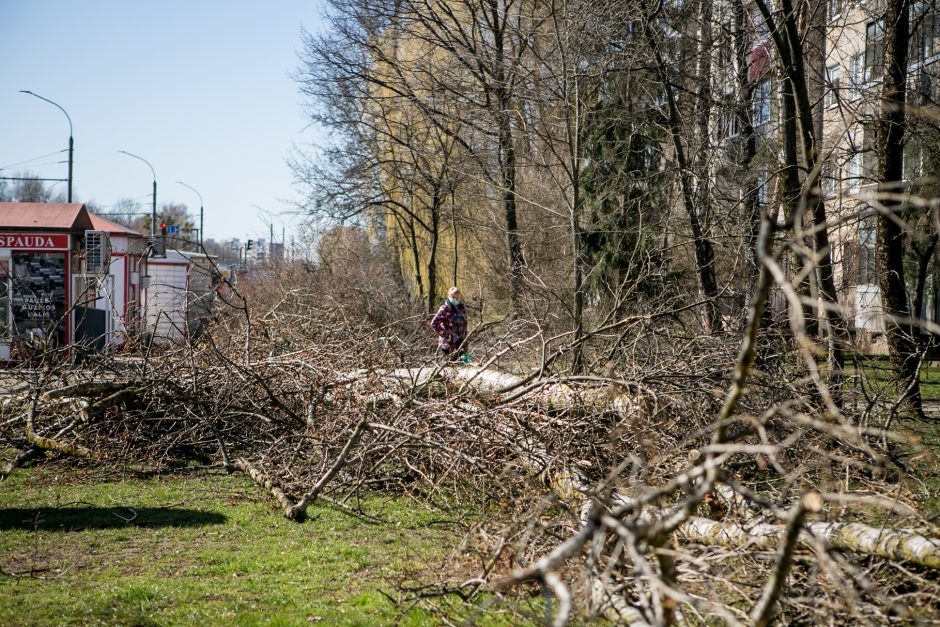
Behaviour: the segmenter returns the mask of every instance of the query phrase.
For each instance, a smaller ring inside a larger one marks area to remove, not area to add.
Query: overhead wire
[[[8,169],[29,163],[55,155],[63,153],[68,151],[68,149],[64,149],[46,154],[22,161],[14,163],[0,167],[0,170]],[[60,163],[65,163],[63,162],[57,162]]]
[[[67,163],[67,161],[58,161],[54,162],[49,162],[37,164],[32,164],[29,169],[35,169],[52,165],[59,165]],[[0,171],[4,171],[6,168],[0,168]]]

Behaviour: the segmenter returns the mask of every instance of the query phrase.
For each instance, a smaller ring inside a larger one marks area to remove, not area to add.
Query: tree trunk
[[[523,286],[523,271],[525,263],[518,229],[516,195],[516,160],[512,128],[508,109],[510,105],[508,96],[501,89],[498,101],[500,105],[499,120],[500,169],[502,192],[502,200],[506,234],[509,270],[510,290],[510,306],[513,312],[520,311]]]
[[[651,27],[647,25],[647,38],[653,49],[657,67],[657,72],[663,84],[668,106],[668,126],[675,154],[676,165],[679,171],[679,183],[683,206],[688,216],[698,271],[700,288],[704,297],[708,300],[706,315],[706,325],[710,333],[720,333],[722,326],[721,318],[717,305],[718,288],[713,245],[704,230],[695,201],[694,180],[692,165],[687,157],[681,122],[681,114],[678,108],[676,97],[664,60]]]
[[[829,383],[834,398],[838,399],[844,365],[844,349],[848,342],[848,328],[840,312],[835,282],[826,211],[821,195],[819,160],[813,104],[810,99],[809,88],[809,77],[806,70],[803,41],[798,24],[799,13],[791,0],[781,0],[779,16],[782,21],[779,28],[765,0],[754,0],[757,6],[770,28],[775,47],[780,57],[779,64],[781,76],[790,77],[799,125],[806,176],[803,181],[802,193],[808,213],[812,218],[819,290],[826,307],[824,315],[828,329],[828,373]]]
[[[424,293],[424,283],[421,272],[422,263],[418,246],[417,235],[413,218],[409,217],[406,221],[409,244],[414,270],[415,285],[416,293],[411,296],[418,302]]]
[[[792,78],[785,76],[781,82],[781,151],[782,171],[780,177],[780,200],[782,204],[784,217],[795,235],[802,233],[803,221],[803,214],[800,210],[802,186],[799,179],[799,159],[797,153],[797,144],[798,128]],[[811,304],[805,303],[800,305],[806,325],[801,331],[812,338],[818,334],[817,310]],[[794,275],[802,275],[806,261],[804,255],[798,250],[790,250],[789,255],[792,262]],[[796,287],[798,293],[805,299],[810,299],[809,277],[805,277]]]
[[[572,195],[571,201],[571,232],[573,256],[574,323],[575,330],[572,364],[572,372],[579,375],[583,369],[583,347],[580,341],[583,333],[584,287],[584,265],[580,217],[582,208],[581,183],[580,127],[581,115],[581,96],[577,78],[574,78],[573,112],[567,115],[567,130],[569,151]]]
[[[453,253],[452,276],[451,285],[455,287],[458,283],[458,253],[459,249],[458,244],[459,240],[458,235],[458,230],[456,212],[455,192],[451,190],[450,195],[451,211],[451,215],[453,235]]]
[[[751,117],[753,90],[748,74],[748,56],[751,27],[742,0],[733,0],[732,7],[734,18],[734,57],[736,65],[736,91],[735,114],[743,144],[738,161],[739,172],[744,173],[750,172],[757,149],[757,140]],[[757,250],[761,208],[759,204],[757,177],[749,173],[742,182],[743,197],[742,201],[743,211],[748,221],[746,235],[747,239],[746,262],[748,277],[748,294],[744,304],[745,309],[756,293],[760,264]]]
[[[786,18],[784,24],[790,55],[791,79],[800,125],[803,153],[807,175],[803,184],[804,195],[814,228],[814,251],[817,257],[817,273],[819,289],[826,307],[824,314],[827,326],[828,338],[827,347],[828,383],[834,398],[839,400],[844,366],[844,348],[848,342],[848,334],[845,322],[839,310],[838,295],[836,290],[826,211],[821,195],[819,160],[814,112],[809,93],[810,77],[806,69],[803,37],[798,28],[797,11],[792,4],[792,0],[782,0],[782,7]],[[815,106],[822,106],[818,101]]]
[[[709,299],[707,310],[708,325],[711,333],[719,333],[722,328],[721,312],[717,302],[718,290],[715,266],[714,250],[709,235],[711,220],[711,200],[709,182],[712,177],[710,162],[713,155],[711,143],[711,118],[713,95],[711,82],[713,70],[712,58],[713,50],[713,0],[700,0],[699,11],[700,36],[697,52],[697,65],[696,72],[699,88],[695,102],[695,121],[697,129],[698,147],[695,163],[695,179],[690,181],[694,186],[694,204],[686,208],[694,212],[689,218],[695,240],[696,259],[700,266],[700,279],[703,292]]]
[[[908,4],[907,0],[888,0],[884,18],[884,73],[881,106],[877,124],[876,151],[878,158],[877,184],[884,209],[877,217],[876,265],[885,321],[887,341],[902,413],[910,417],[923,417],[918,374],[920,357],[915,336],[915,326],[908,321],[911,315],[907,301],[904,267],[904,234],[897,221],[904,204],[890,196],[901,194],[903,182],[903,138],[906,124],[905,111],[909,27]]]
[[[876,555],[894,560],[906,560],[931,569],[940,569],[940,546],[937,542],[907,530],[873,527],[858,523],[830,523],[818,522],[807,525],[808,530],[835,548],[862,554]],[[772,548],[777,545],[784,530],[783,526],[762,524],[745,527],[740,525],[703,518],[692,517],[679,527],[678,534],[688,540],[700,543],[732,547]],[[806,533],[800,538],[810,546],[814,544],[810,536]]]
[[[523,273],[525,265],[518,228],[517,212],[515,139],[512,126],[512,94],[509,84],[510,77],[507,72],[506,40],[508,16],[496,0],[487,0],[493,39],[494,62],[492,91],[497,109],[495,113],[498,127],[500,177],[508,256],[510,287],[510,307],[514,314],[520,312],[523,287]]]
[[[428,287],[427,292],[427,313],[433,314],[438,303],[437,292],[437,255],[439,239],[440,223],[440,211],[441,205],[440,192],[436,187],[431,201],[430,230],[430,239],[429,252],[427,264]]]
[[[927,248],[923,251],[917,250],[918,262],[918,267],[916,284],[914,294],[913,317],[919,319],[924,308],[927,277],[930,264],[934,256],[940,236],[936,231],[930,237],[928,241]]]

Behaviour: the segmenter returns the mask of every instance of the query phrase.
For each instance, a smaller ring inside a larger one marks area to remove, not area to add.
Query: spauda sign
[[[63,248],[67,247],[67,236],[44,235],[24,234],[0,234],[0,248],[32,249],[55,248]]]

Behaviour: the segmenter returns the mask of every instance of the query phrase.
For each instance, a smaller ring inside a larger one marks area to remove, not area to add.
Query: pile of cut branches
[[[621,317],[581,340],[589,366],[576,374],[567,369],[573,343],[563,334],[547,338],[536,321],[491,326],[472,339],[477,364],[457,367],[435,362],[423,319],[392,299],[371,303],[300,265],[235,292],[201,336],[184,346],[152,346],[140,352],[89,357],[79,370],[53,350],[5,373],[0,423],[6,473],[46,458],[133,469],[215,468],[248,473],[289,519],[301,520],[315,501],[360,515],[358,494],[376,490],[407,493],[423,504],[472,515],[460,572],[477,567],[477,577],[455,581],[444,572],[440,590],[472,601],[478,593],[501,596],[527,592],[532,580],[551,598],[552,621],[561,625],[575,612],[638,623],[703,622],[908,622],[936,616],[940,555],[936,530],[916,506],[931,494],[898,456],[927,453],[896,434],[874,427],[878,416],[833,407],[799,358],[784,357],[788,341],[754,333],[756,351],[737,353],[737,341],[688,335],[681,311]],[[520,369],[513,355],[526,351],[538,357]],[[418,601],[441,612],[447,605],[423,596]]]

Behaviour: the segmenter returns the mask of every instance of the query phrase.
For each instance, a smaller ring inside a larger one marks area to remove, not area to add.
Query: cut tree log
[[[931,569],[940,569],[940,540],[928,538],[911,530],[878,528],[858,523],[833,523],[815,522],[805,526],[799,540],[812,547],[814,537],[821,539],[834,548],[861,554],[873,555],[893,560],[906,561]],[[784,525],[761,524],[746,527],[732,523],[715,521],[707,518],[693,517],[678,529],[680,536],[690,541],[733,548],[749,548],[772,549],[778,545],[784,533]]]
[[[544,409],[551,411],[579,410],[609,411],[624,417],[649,417],[655,410],[655,403],[646,395],[624,393],[617,385],[599,381],[593,385],[573,387],[561,381],[539,380],[528,382],[527,378],[493,369],[470,366],[448,367],[438,368],[427,367],[398,369],[377,375],[396,381],[405,388],[434,394],[433,384],[440,382],[469,386],[477,393],[492,400],[505,401],[525,397]],[[349,375],[342,377],[348,381]]]

